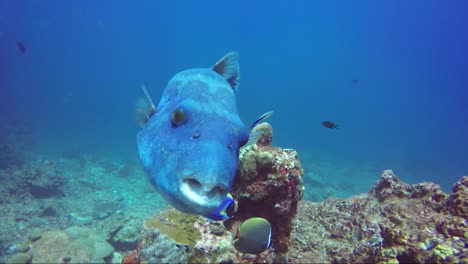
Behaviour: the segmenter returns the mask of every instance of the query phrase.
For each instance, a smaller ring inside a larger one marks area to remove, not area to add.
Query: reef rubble
[[[71,258],[70,262],[120,262],[118,254],[136,247],[140,238],[140,231],[144,219],[158,211],[165,205],[161,198],[154,195],[154,191],[149,187],[142,173],[132,177],[123,177],[120,168],[126,166],[138,173],[138,163],[118,162],[110,158],[103,159],[83,153],[76,153],[70,156],[64,155],[56,157],[36,155],[18,164],[0,170],[0,178],[3,182],[0,186],[0,263],[28,263],[61,262],[57,257]],[[76,239],[64,234],[72,226],[88,229],[96,234],[84,239]],[[94,255],[93,242],[103,250],[113,249],[112,255],[106,256]],[[76,249],[79,251],[66,253]],[[75,245],[71,246],[72,241]]]
[[[345,199],[328,199],[319,203],[300,201],[297,210],[297,215],[294,219],[287,252],[276,252],[275,243],[271,249],[259,255],[242,254],[234,251],[231,244],[239,220],[234,220],[220,233],[212,234],[210,222],[199,217],[192,226],[198,227],[203,237],[197,242],[212,245],[206,251],[193,247],[184,253],[188,263],[206,262],[229,263],[364,263],[468,263],[468,252],[467,248],[468,234],[467,215],[468,176],[462,177],[454,186],[452,195],[442,192],[436,184],[428,182],[411,185],[400,181],[391,170],[385,170],[378,181],[368,194],[363,194]],[[207,233],[216,238],[207,239]],[[202,230],[199,223],[205,221]]]
[[[346,199],[329,199],[319,203],[301,201],[290,241],[289,263],[447,263],[468,263],[468,227],[467,220],[468,204],[466,198],[468,194],[468,177],[464,176],[453,186],[453,193],[449,195],[441,191],[438,185],[428,182],[411,185],[403,182],[390,170],[385,170],[369,193]]]
[[[190,223],[184,222],[184,226],[194,227],[199,230],[201,235],[195,243],[201,247],[178,244],[169,238],[165,238],[165,244],[173,243],[174,248],[184,247],[174,259],[188,263],[208,262],[213,263],[295,263],[468,263],[467,241],[468,237],[467,212],[468,176],[462,177],[454,186],[452,195],[442,192],[436,184],[428,182],[411,185],[403,182],[390,170],[385,170],[377,182],[368,194],[363,194],[345,199],[331,199],[318,203],[300,200],[293,224],[288,250],[281,256],[281,251],[277,252],[274,247],[259,255],[242,254],[235,251],[231,243],[235,233],[238,221],[234,219],[232,224],[219,232],[219,227],[213,227],[214,223],[201,217],[192,219]],[[152,252],[161,252],[152,244],[151,248]],[[177,224],[175,230],[185,227],[172,222],[168,225]]]

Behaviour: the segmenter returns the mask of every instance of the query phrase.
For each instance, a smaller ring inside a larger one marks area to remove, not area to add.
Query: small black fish
[[[23,43],[19,41],[17,41],[17,47],[20,52],[24,54],[26,51],[26,49]]]
[[[332,123],[334,122],[329,121],[325,121],[321,123],[323,124],[322,125],[327,128],[334,129],[338,129],[339,125],[337,124]]]
[[[359,83],[360,81],[357,79],[353,79],[352,82],[352,84],[356,84],[355,85]]]

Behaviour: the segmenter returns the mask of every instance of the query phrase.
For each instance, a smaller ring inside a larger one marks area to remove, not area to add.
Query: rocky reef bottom
[[[289,263],[468,263],[468,199],[468,177],[464,176],[454,185],[452,194],[447,194],[441,191],[438,185],[428,182],[412,185],[400,181],[391,170],[386,170],[382,174],[380,179],[373,187],[369,194],[364,194],[347,199],[329,199],[320,203],[315,203],[304,201],[300,202],[294,228],[291,237],[289,256]]]
[[[386,170],[368,193],[345,199],[329,199],[318,203],[306,201],[299,201],[286,258],[276,259],[275,244],[268,250],[258,255],[241,254],[233,248],[232,243],[238,225],[233,223],[226,227],[220,222],[212,222],[202,217],[186,216],[173,209],[166,209],[144,221],[139,231],[130,236],[138,236],[138,241],[133,250],[119,251],[114,238],[115,234],[108,233],[107,241],[88,228],[70,227],[64,230],[38,232],[31,234],[20,252],[6,257],[5,262],[24,263],[56,262],[65,263],[73,263],[77,261],[84,263],[104,262],[109,263],[151,263],[155,262],[174,263],[272,263],[277,262],[300,263],[468,263],[468,252],[467,248],[468,236],[468,177],[464,176],[454,185],[452,194],[448,194],[441,191],[438,185],[428,182],[411,185],[403,182],[390,170]]]
[[[159,254],[155,252],[155,243],[146,243],[150,239],[154,240],[155,234],[161,244],[161,235],[166,236],[164,244],[173,243],[174,250],[165,252],[176,252],[177,246],[176,234],[172,232],[154,230],[143,235],[143,242],[131,256],[139,261],[125,263],[164,262],[215,263],[373,263],[468,263],[468,227],[467,223],[468,213],[468,177],[462,177],[455,185],[451,195],[442,192],[436,184],[428,182],[412,185],[400,181],[390,169],[382,173],[381,178],[368,193],[345,199],[329,199],[319,203],[300,201],[291,236],[288,253],[285,258],[278,259],[275,250],[275,241],[270,249],[259,255],[240,254],[233,248],[232,241],[237,224],[223,230],[219,223],[214,223],[200,217],[185,221],[172,221],[165,224],[177,230],[190,229],[186,234],[197,233],[198,237],[190,243],[185,243],[183,250],[178,249],[179,255],[171,253],[172,259],[153,258]],[[160,213],[156,218],[167,219],[168,213],[175,213],[170,211]],[[168,230],[161,225],[159,230]],[[149,249],[153,254],[148,254]]]
[[[0,173],[0,263],[256,263],[468,263],[468,175],[455,183],[450,194],[444,193],[437,184],[426,182],[411,185],[403,182],[390,170],[384,170],[369,192],[346,198],[336,198],[327,191],[316,196],[320,202],[303,201],[306,192],[314,194],[330,184],[331,178],[314,179],[306,172],[311,170],[310,162],[302,163],[296,150],[271,147],[272,127],[263,122],[255,128],[264,132],[256,144],[241,150],[238,172],[231,194],[237,202],[237,211],[233,218],[222,222],[212,221],[200,216],[189,216],[168,208],[163,200],[148,184],[138,163],[131,160],[124,161],[76,152],[64,153],[58,157],[49,157],[20,155],[10,148],[1,148],[9,153],[3,153]],[[232,246],[240,224],[251,217],[263,217],[271,223],[272,247],[257,255],[240,253]],[[345,183],[341,189],[353,186]],[[350,190],[343,193],[361,193]]]

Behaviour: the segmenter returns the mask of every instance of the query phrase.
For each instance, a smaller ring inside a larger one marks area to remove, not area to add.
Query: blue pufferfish
[[[147,176],[154,187],[172,206],[184,213],[203,215],[210,215],[224,200],[229,198],[228,193],[232,186],[238,165],[239,149],[248,143],[258,139],[259,135],[249,134],[254,126],[269,116],[272,112],[263,115],[247,128],[240,119],[237,112],[236,99],[234,93],[239,84],[239,72],[238,53],[230,52],[217,62],[213,67],[189,69],[178,73],[170,80],[157,107],[153,103],[145,88],[143,88],[146,97],[137,105],[136,114],[137,121],[142,128],[137,135],[137,146],[139,158]]]

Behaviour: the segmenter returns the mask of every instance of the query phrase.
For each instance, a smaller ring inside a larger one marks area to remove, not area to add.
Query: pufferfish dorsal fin
[[[238,89],[240,76],[239,65],[239,56],[237,52],[230,52],[227,54],[216,63],[212,68],[213,70],[225,78],[229,83],[234,90]]]
[[[137,124],[141,127],[143,127],[150,118],[155,112],[156,108],[144,84],[143,85],[142,83],[141,88],[145,96],[144,98],[139,98],[137,101],[135,105],[134,118]]]

